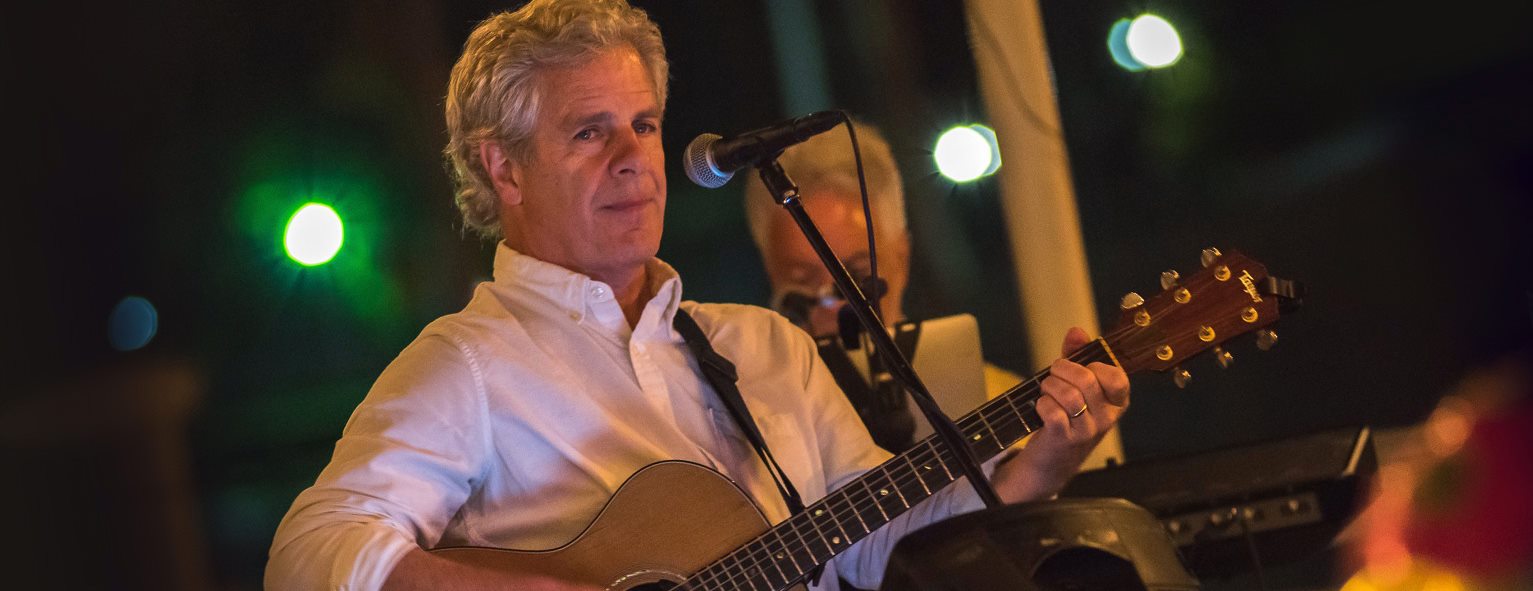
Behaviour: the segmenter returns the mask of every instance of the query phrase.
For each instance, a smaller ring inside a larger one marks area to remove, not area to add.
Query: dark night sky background
[[[6,90],[12,208],[4,225],[15,331],[6,348],[5,425],[76,435],[8,437],[37,484],[18,498],[84,510],[70,533],[40,532],[33,539],[146,540],[112,527],[137,506],[112,492],[146,476],[110,437],[72,427],[114,407],[101,401],[146,372],[168,370],[196,375],[200,399],[178,432],[210,578],[224,589],[255,588],[275,521],[324,463],[345,419],[379,371],[430,319],[461,307],[474,283],[488,276],[492,247],[462,233],[438,152],[445,140],[440,110],[448,70],[470,28],[502,4],[325,0],[32,6],[7,16],[0,42],[11,63]],[[1236,247],[1311,288],[1306,308],[1277,327],[1283,342],[1269,354],[1235,344],[1238,371],[1193,362],[1195,388],[1178,392],[1157,375],[1135,381],[1135,408],[1122,425],[1130,458],[1187,452],[1341,426],[1415,423],[1466,371],[1526,345],[1533,318],[1529,233],[1533,226],[1533,40],[1529,9],[1454,3],[1041,2],[1099,311],[1110,326],[1119,294],[1152,291],[1163,268],[1193,269],[1202,246]],[[981,318],[989,358],[1028,374],[996,189],[985,182],[956,188],[933,173],[928,148],[947,125],[983,120],[961,2],[822,0],[815,3],[835,103],[885,128],[907,177],[916,259],[908,310],[916,318],[968,311]],[[663,256],[681,270],[691,299],[763,303],[768,289],[745,227],[738,182],[717,193],[693,188],[677,166],[681,148],[700,131],[736,132],[787,116],[780,86],[794,77],[773,65],[764,2],[640,2],[660,22],[672,60],[672,91],[665,128],[671,195]],[[1179,26],[1188,54],[1165,72],[1125,73],[1109,59],[1104,36],[1114,20],[1149,10]],[[280,231],[288,213],[309,198],[329,199],[347,220],[347,243],[332,265],[301,271],[281,254]],[[144,296],[160,310],[159,333],[144,350],[120,354],[107,345],[106,316],[127,295]],[[105,572],[139,573],[123,559]]]

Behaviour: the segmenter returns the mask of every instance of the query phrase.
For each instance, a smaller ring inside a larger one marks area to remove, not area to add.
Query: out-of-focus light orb
[[[1145,66],[1134,58],[1127,45],[1127,32],[1131,23],[1130,19],[1123,18],[1115,22],[1110,31],[1107,42],[1110,54],[1115,63],[1128,71],[1137,72],[1145,70]]]
[[[1176,63],[1183,56],[1183,47],[1180,37],[1173,26],[1163,18],[1152,14],[1144,14],[1132,20],[1126,28],[1124,41],[1131,58],[1146,68],[1155,69],[1167,67]]]
[[[939,138],[934,149],[933,156],[939,172],[947,178],[955,182],[968,182],[993,173],[1000,167],[998,144],[993,131],[982,125],[971,125],[952,128],[942,134]]]
[[[129,296],[121,300],[112,310],[108,319],[108,335],[110,346],[119,351],[132,351],[143,347],[149,343],[157,333],[158,321],[156,308],[146,299],[138,296]]]
[[[288,256],[303,266],[315,266],[331,261],[344,243],[344,230],[342,221],[338,214],[328,205],[310,202],[298,209],[289,220],[284,235],[284,246]]]

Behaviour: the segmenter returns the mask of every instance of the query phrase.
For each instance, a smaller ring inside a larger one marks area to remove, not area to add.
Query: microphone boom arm
[[[983,473],[980,465],[954,422],[943,413],[909,362],[894,343],[878,314],[816,227],[800,201],[799,189],[774,157],[755,164],[761,178],[778,204],[786,209],[810,243],[872,341],[876,352],[891,376],[908,390],[937,435],[955,454],[962,472],[989,509],[1004,505]]]

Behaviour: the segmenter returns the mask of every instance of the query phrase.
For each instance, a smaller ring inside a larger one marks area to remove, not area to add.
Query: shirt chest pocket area
[[[825,486],[822,468],[817,451],[817,436],[805,429],[801,418],[790,413],[756,414],[755,421],[772,455],[785,472],[806,503],[823,495]],[[773,497],[780,497],[767,470],[731,413],[723,409],[710,409],[713,428],[726,449],[721,451],[720,460],[730,466],[730,476],[740,480],[742,466],[749,470],[753,479],[759,479],[765,490],[774,491]]]

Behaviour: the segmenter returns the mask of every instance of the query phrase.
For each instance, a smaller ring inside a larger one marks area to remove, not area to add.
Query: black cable
[[[879,279],[876,248],[876,233],[860,150],[851,116],[843,110],[838,110],[848,130],[856,168],[863,211],[866,222],[869,257],[871,293],[867,294],[873,309],[881,321],[888,322],[883,317],[881,305],[883,290],[879,289]],[[869,342],[868,353],[870,384],[877,390],[877,376],[883,371],[877,357],[874,342]]]
[[[1262,563],[1258,549],[1255,543],[1254,537],[1249,526],[1248,512],[1237,507],[1235,510],[1239,516],[1243,537],[1246,541],[1254,569],[1257,577],[1258,587],[1259,591],[1266,591],[1267,587]]]

